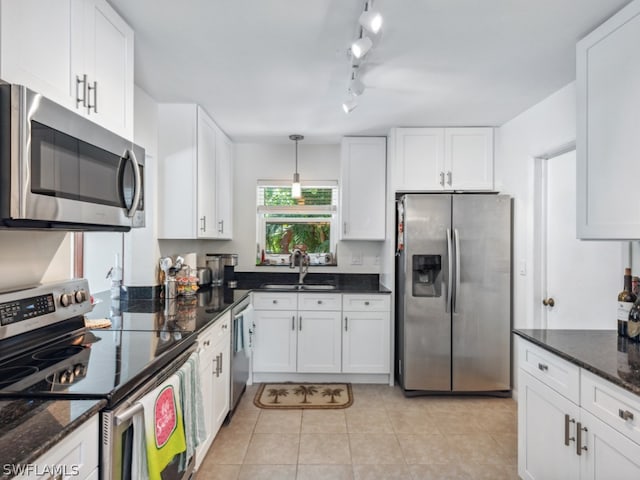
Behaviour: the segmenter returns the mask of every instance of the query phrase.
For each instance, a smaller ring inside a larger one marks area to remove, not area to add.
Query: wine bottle
[[[618,295],[618,307],[617,311],[618,329],[618,334],[624,336],[628,336],[628,323],[630,311],[637,299],[636,295],[632,291],[632,285],[631,268],[625,268],[624,275],[624,283],[623,290]]]
[[[631,340],[635,342],[640,342],[640,298],[637,298],[630,310],[628,318],[627,337]]]

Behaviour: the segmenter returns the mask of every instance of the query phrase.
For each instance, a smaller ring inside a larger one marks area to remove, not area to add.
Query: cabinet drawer
[[[226,312],[211,325],[206,328],[202,333],[198,335],[198,341],[201,345],[201,348],[211,348],[215,342],[225,335],[230,333],[230,324],[231,314],[230,312]]]
[[[300,294],[298,300],[299,310],[312,310],[335,311],[341,311],[341,294],[304,293],[306,294]]]
[[[599,418],[614,429],[625,435],[640,445],[640,397],[617,386],[583,369],[581,373],[581,406]]]
[[[253,293],[253,305],[255,310],[297,310],[297,294],[293,293]]]
[[[580,371],[579,367],[561,358],[556,355],[533,344],[518,337],[518,348],[519,368],[523,369],[559,393],[575,403],[579,405],[580,387]]]
[[[382,294],[378,295],[367,295],[345,294],[343,297],[342,307],[343,311],[389,311],[390,307],[390,296]]]

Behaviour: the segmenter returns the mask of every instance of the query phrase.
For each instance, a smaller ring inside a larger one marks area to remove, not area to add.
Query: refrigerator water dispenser
[[[412,255],[412,295],[415,297],[440,297],[442,288],[441,273],[441,255]]]

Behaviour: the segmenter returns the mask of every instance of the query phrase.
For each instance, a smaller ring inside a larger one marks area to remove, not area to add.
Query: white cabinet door
[[[347,373],[381,373],[388,374],[390,370],[390,316],[389,312],[372,311],[368,312],[345,312],[343,316],[343,353],[342,372]]]
[[[213,380],[213,427],[214,435],[217,433],[229,411],[230,403],[230,337],[229,330],[226,330],[226,334],[221,337],[215,345],[214,350],[216,353],[216,367],[215,376]]]
[[[640,216],[631,199],[637,188],[637,179],[640,175],[640,163],[637,158],[640,145],[638,106],[640,102],[640,64],[637,60],[640,55],[640,2],[632,2],[577,44],[577,69],[577,237],[583,239],[640,239]]]
[[[398,128],[393,130],[392,134],[395,147],[394,151],[392,183],[394,191],[441,191],[444,187],[444,128]]]
[[[197,184],[196,188],[197,202],[197,238],[215,238],[217,233],[216,224],[215,196],[216,192],[216,173],[215,169],[216,157],[216,126],[212,119],[198,106],[197,111]]]
[[[521,478],[527,480],[565,480],[578,479],[580,475],[580,458],[576,453],[576,426],[580,419],[580,411],[579,407],[519,368],[518,389],[518,473]],[[569,430],[564,433],[567,425]]]
[[[296,372],[297,346],[297,310],[282,311],[278,310],[256,310],[254,316],[255,329],[253,351],[253,372],[271,372],[275,373]]]
[[[48,1],[36,0],[2,0],[0,5],[1,11],[0,39],[1,51],[0,78],[8,82],[24,85],[75,111],[79,107],[75,99],[82,97],[82,84],[76,97],[76,74],[82,80],[82,42],[83,4],[82,0],[52,0]]]
[[[216,134],[216,142],[215,205],[216,213],[215,238],[222,239],[232,239],[233,231],[233,145],[230,139],[217,127]]]
[[[215,355],[213,337],[212,329],[208,329],[198,336],[200,372],[200,386],[202,394],[205,429],[207,435],[204,441],[197,447],[196,456],[196,469],[199,467],[212,443],[215,436],[214,429],[214,390],[213,390],[215,371]]]
[[[342,240],[385,240],[386,199],[385,195],[386,163],[386,141],[384,137],[344,137],[341,143],[341,186]]]
[[[85,0],[85,24],[83,44],[84,48],[84,72],[88,75],[87,116],[98,123],[126,138],[132,139],[133,135],[134,45],[134,32],[105,0]]]
[[[581,423],[586,429],[582,432],[581,447],[586,448],[582,450],[582,470],[581,480],[640,479],[640,445],[614,430],[600,420],[583,409],[581,413]]]
[[[493,128],[447,128],[445,132],[445,190],[493,190],[493,161],[494,153]]]
[[[339,311],[299,311],[298,316],[298,340],[297,371],[301,373],[339,373],[341,369],[341,315]]]

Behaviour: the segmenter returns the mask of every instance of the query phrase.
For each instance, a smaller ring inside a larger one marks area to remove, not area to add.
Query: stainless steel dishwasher
[[[227,421],[231,418],[246,387],[249,376],[249,369],[250,363],[249,358],[250,344],[249,331],[253,331],[253,317],[250,299],[248,296],[232,308],[231,355],[231,381],[230,404],[230,410]]]

